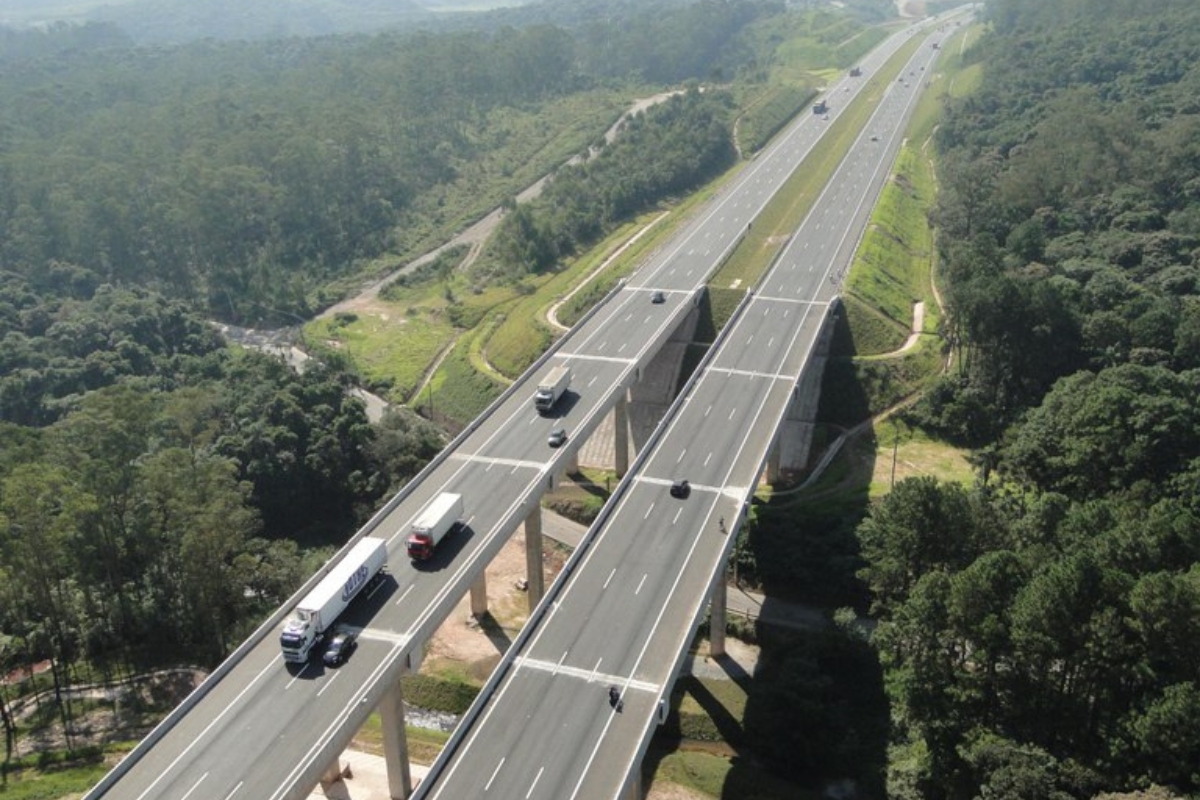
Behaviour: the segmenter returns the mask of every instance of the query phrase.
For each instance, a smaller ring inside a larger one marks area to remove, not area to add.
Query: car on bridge
[[[673,482],[670,489],[671,496],[680,499],[686,499],[690,494],[690,485],[688,480],[684,479]]]
[[[323,662],[326,666],[335,667],[345,663],[357,647],[356,635],[352,632],[343,631],[332,637],[323,655]]]
[[[550,447],[557,448],[566,442],[567,436],[566,428],[556,428],[549,434],[548,443]]]

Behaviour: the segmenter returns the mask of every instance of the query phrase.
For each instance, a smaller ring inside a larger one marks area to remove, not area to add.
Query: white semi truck
[[[551,410],[565,392],[570,383],[571,374],[569,366],[557,366],[550,371],[542,382],[538,386],[534,399],[535,406],[540,413],[545,413]]]
[[[462,519],[463,513],[462,496],[456,493],[442,492],[425,507],[414,522],[406,542],[407,554],[415,561],[422,561],[431,557],[436,546],[449,531]]]
[[[313,648],[322,641],[337,619],[359,592],[381,573],[386,565],[387,555],[386,542],[380,538],[364,537],[346,555],[300,602],[284,627],[281,637],[282,652],[286,662],[306,663]]]

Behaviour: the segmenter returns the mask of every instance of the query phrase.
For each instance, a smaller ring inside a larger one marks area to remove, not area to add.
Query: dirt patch
[[[444,668],[456,668],[464,670],[481,681],[485,680],[529,616],[528,594],[526,588],[525,537],[523,531],[517,531],[503,547],[486,569],[486,577],[489,615],[478,621],[471,613],[471,601],[469,593],[461,599],[455,609],[430,640],[422,671],[431,672]],[[568,555],[546,540],[542,560],[546,588],[550,585],[561,569]]]
[[[673,783],[656,782],[651,788],[647,795],[647,800],[711,800],[710,796]]]

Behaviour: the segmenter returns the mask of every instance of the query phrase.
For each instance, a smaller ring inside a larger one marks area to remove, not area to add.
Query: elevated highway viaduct
[[[823,120],[803,114],[737,175],[681,233],[565,336],[359,531],[347,547],[366,534],[386,539],[391,563],[387,579],[353,606],[341,622],[361,629],[359,652],[336,672],[313,663],[291,670],[282,662],[278,638],[282,622],[295,604],[330,569],[328,565],[245,641],[197,690],[86,796],[87,800],[185,800],[197,798],[279,800],[304,797],[319,780],[335,775],[338,756],[374,709],[382,711],[391,797],[410,794],[399,677],[418,666],[425,643],[465,593],[471,592],[475,611],[486,608],[485,568],[518,526],[525,525],[530,567],[530,604],[543,598],[539,500],[609,411],[619,406],[673,332],[693,312],[704,283],[826,129]],[[403,540],[414,518],[433,497],[446,490],[464,495],[465,524],[439,546],[433,559],[415,568],[404,555]],[[549,418],[535,413],[530,398],[539,380],[558,363],[572,369],[571,390]],[[929,21],[895,34],[861,63],[869,75],[913,36],[922,34]],[[548,449],[545,438],[552,428],[566,425],[572,434],[563,448]],[[864,81],[843,77],[831,88],[850,101]],[[665,478],[642,474],[627,493],[632,499]],[[699,497],[728,498],[724,484],[714,481],[698,491]],[[764,375],[798,377],[776,363]],[[664,292],[665,303],[650,303],[654,291]],[[809,327],[818,326],[810,302]],[[787,381],[760,377],[773,385]]]

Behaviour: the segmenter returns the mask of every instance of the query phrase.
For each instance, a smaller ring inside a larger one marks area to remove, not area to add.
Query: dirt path
[[[503,217],[503,209],[497,208],[444,244],[404,265],[385,276],[366,285],[357,295],[334,304],[317,314],[317,318],[326,318],[341,312],[348,312],[364,314],[387,314],[387,306],[378,299],[382,289],[403,275],[411,273],[420,267],[433,261],[439,255],[450,248],[466,245],[469,251],[458,269],[465,269],[474,262],[483,246]],[[604,134],[605,142],[612,142],[619,133],[621,127],[629,117],[668,99],[682,90],[675,90],[636,100],[627,110]],[[516,195],[519,204],[539,197],[551,175],[546,175]],[[579,163],[584,158],[577,155],[566,163]],[[587,157],[594,157],[596,151],[591,149]]]

